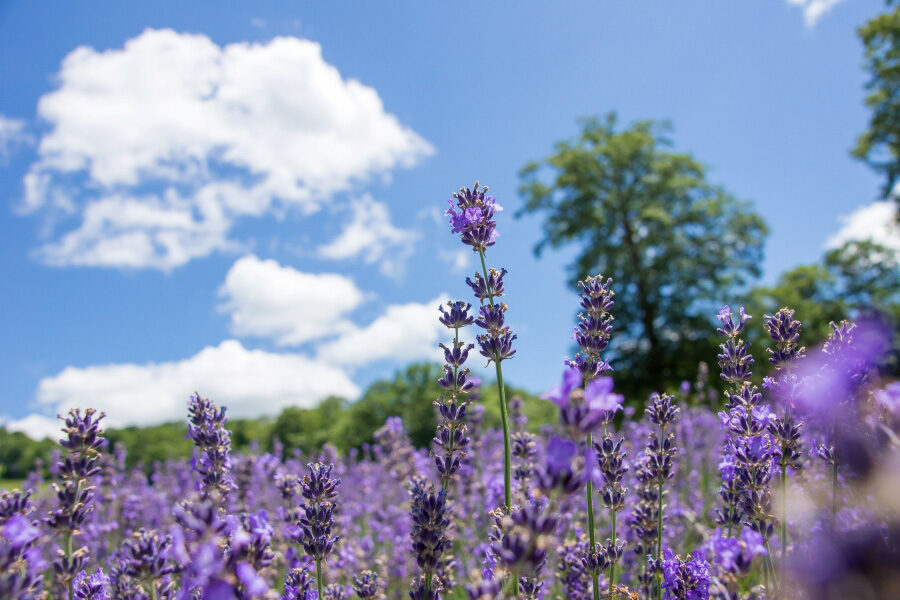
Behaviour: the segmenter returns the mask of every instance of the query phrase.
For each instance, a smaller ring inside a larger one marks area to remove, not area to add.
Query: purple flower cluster
[[[622,599],[761,600],[765,598],[894,598],[900,578],[900,523],[894,491],[900,484],[900,387],[879,370],[887,334],[868,321],[836,323],[824,345],[807,351],[799,345],[801,325],[789,308],[780,310],[762,323],[772,344],[763,388],[754,385],[752,346],[743,339],[751,316],[725,308],[718,313],[722,338],[718,360],[724,394],[721,414],[712,411],[707,366],[699,366],[696,384],[674,382],[642,403],[615,393],[607,352],[612,332],[613,289],[609,279],[590,277],[579,288],[581,312],[574,336],[579,352],[566,364],[560,384],[545,395],[559,413],[558,423],[530,423],[525,415],[541,413],[528,395],[507,401],[500,363],[514,354],[504,303],[506,270],[488,269],[483,256],[496,237],[496,201],[477,185],[456,195],[449,211],[452,229],[480,256],[483,270],[467,281],[480,307],[456,300],[440,307],[439,321],[454,334],[441,348],[445,361],[435,406],[438,423],[430,448],[415,449],[400,417],[389,417],[372,441],[342,455],[330,444],[310,454],[275,444],[271,451],[233,452],[224,409],[196,394],[189,399],[187,435],[195,444],[194,458],[127,468],[122,447],[107,453],[95,410],[69,412],[47,486],[40,468],[25,483],[26,491],[0,492],[0,598],[122,600],[401,600]],[[465,366],[473,346],[460,333],[473,323],[480,327],[477,348],[496,368],[502,429],[490,429],[478,395],[480,383]],[[787,506],[788,497],[803,498],[803,507]],[[594,515],[595,491],[603,510]]]

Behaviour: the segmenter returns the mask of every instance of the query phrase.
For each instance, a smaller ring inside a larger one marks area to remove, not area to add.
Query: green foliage
[[[10,432],[0,426],[0,477],[11,479],[24,479],[33,468],[37,459],[41,459],[45,463],[54,444],[51,440],[34,441],[21,432]]]
[[[534,250],[539,255],[546,248],[577,244],[581,251],[570,268],[572,283],[598,273],[614,278],[616,328],[611,348],[618,384],[627,394],[663,388],[664,383],[692,377],[699,360],[707,360],[716,351],[711,335],[716,306],[734,298],[751,278],[758,276],[767,229],[763,219],[743,203],[707,181],[705,167],[687,154],[672,153],[668,124],[643,120],[621,130],[613,113],[604,120],[584,119],[579,137],[557,143],[553,155],[522,168],[520,192],[525,202],[519,214],[544,213],[544,237]]]
[[[752,290],[746,303],[748,312],[755,317],[747,331],[748,339],[753,342],[755,350],[760,353],[768,341],[762,328],[764,314],[771,314],[784,306],[795,309],[797,318],[803,322],[800,343],[810,346],[820,343],[830,332],[829,323],[847,318],[853,320],[877,317],[887,322],[894,330],[896,340],[900,321],[900,269],[896,253],[870,241],[857,241],[829,251],[820,264],[797,267],[782,274],[774,285],[758,287]]]
[[[865,102],[872,112],[867,130],[860,135],[852,152],[857,157],[865,161],[874,169],[885,176],[882,192],[884,197],[889,197],[900,176],[900,110],[900,4],[891,11],[875,17],[859,28],[858,34],[865,47],[865,68],[870,77],[866,87],[869,92]]]

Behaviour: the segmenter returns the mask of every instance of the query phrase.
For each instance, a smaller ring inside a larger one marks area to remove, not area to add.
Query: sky
[[[498,243],[487,252],[489,265],[507,267],[508,320],[518,335],[518,354],[503,367],[508,381],[539,392],[555,382],[568,351],[576,299],[565,270],[575,247],[533,256],[542,229],[539,216],[516,219],[518,168],[551,152],[554,142],[575,135],[577,118],[617,111],[622,120],[670,119],[676,148],[708,164],[710,179],[762,212],[769,224],[763,282],[796,265],[817,261],[830,245],[869,235],[900,250],[900,235],[890,227],[891,206],[878,200],[879,178],[847,153],[867,121],[861,48],[855,28],[885,8],[880,0],[763,0],[759,1],[490,3],[255,2],[53,3],[0,0],[0,337],[0,423],[38,437],[55,430],[54,416],[74,405],[105,410],[109,425],[146,424],[183,419],[188,395],[195,390],[229,407],[231,416],[275,415],[286,406],[311,406],[330,393],[354,400],[372,382],[415,360],[436,358],[436,345],[448,336],[436,319],[439,302],[469,296],[463,279],[475,271],[475,256],[451,235],[442,214],[453,191],[476,180],[488,185],[501,204]]]

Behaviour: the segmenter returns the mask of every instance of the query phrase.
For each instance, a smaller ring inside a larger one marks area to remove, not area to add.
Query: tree
[[[643,120],[619,131],[616,115],[610,114],[603,120],[594,118],[581,121],[582,131],[576,139],[557,142],[554,153],[541,161],[529,163],[521,171],[520,193],[526,203],[518,214],[545,213],[544,236],[534,250],[539,256],[546,247],[558,248],[573,243],[581,246],[580,254],[570,267],[572,283],[598,273],[613,278],[616,293],[615,328],[612,349],[618,382],[629,392],[647,391],[647,383],[659,388],[666,382],[693,377],[699,360],[708,360],[715,353],[712,322],[717,306],[729,300],[759,272],[767,226],[749,206],[707,182],[705,167],[689,155],[672,152],[668,124]]]
[[[895,252],[871,241],[853,241],[827,252],[820,264],[800,266],[783,273],[773,286],[761,286],[753,289],[746,302],[748,311],[756,320],[751,322],[746,334],[759,355],[769,342],[762,329],[762,318],[784,306],[795,309],[797,318],[803,323],[800,343],[810,347],[821,343],[831,331],[829,323],[845,319],[857,320],[878,319],[894,332],[895,354],[900,324],[900,266]],[[897,368],[888,364],[889,369]]]
[[[852,154],[868,163],[871,167],[885,176],[882,192],[883,197],[890,197],[900,175],[900,4],[892,11],[875,17],[859,28],[858,34],[865,47],[865,68],[870,77],[866,85],[869,94],[866,98],[866,104],[872,112],[867,130],[860,135]],[[889,0],[888,5],[895,4]]]

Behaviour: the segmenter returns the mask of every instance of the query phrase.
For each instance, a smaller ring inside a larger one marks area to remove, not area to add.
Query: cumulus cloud
[[[375,89],[343,76],[323,59],[319,44],[292,37],[278,37],[266,43],[237,43],[219,46],[203,35],[148,29],[119,48],[103,51],[81,46],[65,57],[57,77],[60,87],[39,99],[38,114],[50,127],[38,144],[38,158],[25,176],[24,212],[51,211],[76,224],[40,249],[38,255],[50,264],[170,269],[198,257],[235,246],[228,236],[236,218],[256,217],[293,208],[308,213],[316,210],[332,196],[374,176],[387,176],[394,168],[410,166],[433,151],[428,143],[386,111]]]
[[[386,359],[401,361],[436,359],[440,356],[436,345],[446,334],[446,329],[438,320],[438,306],[447,301],[448,297],[444,295],[425,303],[409,303],[388,306],[383,314],[366,326],[356,328],[322,344],[318,351],[319,359],[332,363],[350,366],[357,366]]]
[[[188,396],[195,390],[228,407],[229,415],[235,417],[256,417],[262,415],[275,415],[288,406],[312,407],[324,397],[332,394],[352,399],[359,395],[360,390],[340,368],[302,355],[287,353],[280,354],[248,349],[236,340],[225,340],[217,346],[206,347],[192,357],[177,361],[139,364],[131,363],[66,368],[59,374],[40,380],[37,393],[37,402],[62,413],[72,407],[93,407],[108,414],[108,426],[144,425],[185,419]]]
[[[300,272],[290,267],[282,266],[273,260],[261,260],[251,254],[236,261],[228,272],[219,292],[224,299],[221,309],[230,314],[230,329],[234,335],[269,338],[283,346],[294,345],[352,330],[355,326],[344,317],[366,298],[352,280],[341,275],[322,273],[316,274]]]
[[[900,227],[897,223],[896,204],[891,200],[877,202],[861,207],[852,213],[839,218],[843,226],[827,240],[826,247],[833,248],[841,246],[848,242],[858,240],[870,240],[900,254]]]
[[[392,277],[402,275],[406,261],[413,252],[415,242],[421,237],[417,232],[397,228],[391,221],[389,210],[385,204],[374,200],[371,196],[365,195],[351,203],[352,216],[339,236],[328,243],[319,247],[319,254],[325,258],[336,259],[345,259],[359,257],[367,264],[378,264],[381,272]]]
[[[18,146],[30,143],[33,141],[31,137],[26,131],[24,121],[17,119],[13,119],[0,114],[0,163],[5,162],[13,150]]]
[[[35,440],[42,440],[46,438],[50,438],[55,440],[62,437],[61,430],[63,424],[57,418],[38,414],[32,414],[20,419],[15,419],[5,420],[0,423],[7,431],[23,433]]]
[[[801,7],[803,11],[805,25],[813,28],[820,18],[832,10],[837,5],[844,1],[842,0],[788,0],[789,3]]]

